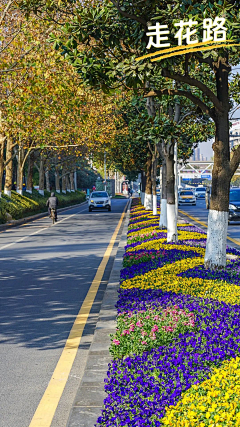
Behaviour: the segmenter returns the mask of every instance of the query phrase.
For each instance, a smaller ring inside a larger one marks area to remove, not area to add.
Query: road
[[[112,212],[101,211],[89,213],[86,204],[70,209],[59,214],[59,222],[52,226],[49,218],[45,218],[1,232],[0,237],[0,371],[1,384],[0,395],[0,427],[28,427],[50,380],[63,350],[70,331],[86,296],[126,204],[126,199],[112,199]],[[65,427],[71,406],[81,379],[105,287],[108,279],[119,239],[115,243],[87,322],[67,383],[50,427]]]
[[[184,205],[180,205],[179,208],[179,213],[183,212],[188,215],[195,218],[196,220],[197,221],[193,221],[193,219],[189,218],[186,216],[184,216],[186,220],[188,218],[190,222],[194,222],[197,225],[204,229],[204,223],[206,227],[207,226],[208,216],[208,211],[205,204],[205,199],[198,199],[196,203],[196,206]],[[239,248],[240,244],[240,222],[235,222],[237,223],[233,223],[229,224],[228,229],[228,242],[229,246],[233,246],[234,247]],[[203,224],[199,224],[199,222],[201,223]]]

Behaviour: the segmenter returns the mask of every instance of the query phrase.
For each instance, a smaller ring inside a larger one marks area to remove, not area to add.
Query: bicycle
[[[51,208],[51,212],[50,217],[52,219],[53,225],[55,222],[56,209],[55,208]]]

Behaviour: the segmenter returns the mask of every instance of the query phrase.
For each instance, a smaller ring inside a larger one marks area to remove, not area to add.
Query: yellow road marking
[[[207,228],[207,224],[199,220],[192,216],[191,216],[183,211],[179,210],[179,212],[193,220],[203,226]],[[238,241],[232,238],[227,236],[227,240],[229,240],[238,245],[239,247],[240,245],[240,241]]]
[[[64,348],[45,392],[33,417],[29,427],[50,427],[51,423],[69,376],[73,363],[75,359],[82,335],[85,326],[92,306],[102,279],[104,272],[112,251],[115,242],[124,217],[128,203],[125,207],[118,224],[112,236],[108,246],[84,301],[78,314],[75,320]]]

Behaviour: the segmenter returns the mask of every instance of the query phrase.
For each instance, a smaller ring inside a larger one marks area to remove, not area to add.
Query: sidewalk
[[[122,269],[122,258],[124,254],[124,248],[126,244],[129,218],[131,204],[129,204],[125,218],[121,237],[111,273],[102,304],[92,343],[89,352],[84,374],[72,407],[67,425],[67,427],[93,427],[101,413],[103,406],[103,402],[106,396],[104,389],[104,381],[109,364],[112,358],[109,353],[110,339],[110,334],[115,333],[116,323],[115,321],[117,313],[115,307],[118,297],[117,291],[119,287],[120,270]]]

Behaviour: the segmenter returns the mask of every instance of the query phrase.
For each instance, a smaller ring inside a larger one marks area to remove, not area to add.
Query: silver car
[[[107,192],[103,191],[93,191],[90,195],[88,202],[89,210],[90,213],[93,209],[106,209],[109,211],[111,211],[111,196],[109,196]]]
[[[182,204],[189,204],[196,205],[196,198],[193,192],[194,191],[187,190],[183,190],[179,192],[178,199],[178,205],[180,206]]]

